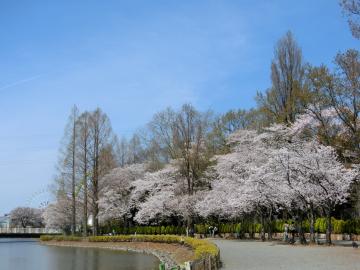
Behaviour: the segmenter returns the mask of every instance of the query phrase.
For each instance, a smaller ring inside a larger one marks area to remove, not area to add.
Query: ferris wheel
[[[49,187],[38,190],[30,195],[26,202],[26,206],[29,207],[34,208],[38,208],[42,209],[47,207],[49,204],[51,200],[51,192]]]

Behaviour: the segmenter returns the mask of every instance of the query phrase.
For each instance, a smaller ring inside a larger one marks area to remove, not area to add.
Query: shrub
[[[274,221],[272,225],[273,227],[273,232],[283,232],[284,230],[284,226],[285,222],[282,220],[278,220]]]
[[[353,219],[345,221],[344,226],[344,231],[347,233],[360,234],[360,219]]]
[[[43,241],[82,241],[83,238],[82,237],[72,236],[65,236],[61,235],[56,236],[48,235],[42,235],[41,237],[40,235],[40,240]]]
[[[199,234],[206,234],[207,232],[206,225],[202,224],[199,224],[195,225],[195,232]]]
[[[253,225],[255,225],[254,232],[256,233],[260,233],[262,229],[262,225],[257,223],[255,224]]]
[[[316,218],[315,225],[315,231],[321,233],[326,233],[326,218],[318,218],[317,220]]]
[[[332,218],[332,229],[333,233],[338,234],[344,233],[345,229],[345,221],[341,220],[337,220],[334,218]]]
[[[302,227],[303,231],[306,232],[310,232],[310,224],[309,220],[305,220],[304,222],[303,220]]]
[[[54,236],[50,235],[41,235],[40,238],[41,241],[50,241],[54,239]]]
[[[172,226],[166,226],[165,230],[165,234],[173,234],[173,231]]]
[[[194,249],[196,259],[199,259],[208,255],[215,257],[219,257],[219,250],[215,244],[208,242],[210,241],[186,237],[185,239],[184,237],[184,244]]]
[[[237,223],[239,224],[236,224],[235,228],[235,232],[239,234],[243,233],[242,232],[242,230],[241,223]]]

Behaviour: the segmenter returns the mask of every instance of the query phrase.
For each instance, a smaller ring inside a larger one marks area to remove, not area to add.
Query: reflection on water
[[[136,253],[125,252],[108,250],[91,248],[79,248],[57,247],[52,247],[40,245],[37,240],[25,239],[0,239],[0,269],[4,270],[90,270],[151,270],[158,269],[159,261],[153,256]]]

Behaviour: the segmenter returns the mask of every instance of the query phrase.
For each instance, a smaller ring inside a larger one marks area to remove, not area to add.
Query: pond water
[[[0,269],[3,270],[116,270],[154,270],[159,268],[159,260],[154,256],[137,253],[93,248],[83,248],[61,247],[46,246],[39,244],[38,240],[34,239],[10,239],[0,238]]]

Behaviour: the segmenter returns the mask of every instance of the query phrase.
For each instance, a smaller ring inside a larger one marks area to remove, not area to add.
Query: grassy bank
[[[80,237],[66,236],[51,236],[45,235],[40,237],[41,241],[78,241],[101,242],[145,242],[166,243],[170,244],[172,243],[184,245],[194,250],[195,255],[195,259],[200,259],[209,256],[219,258],[219,250],[216,245],[206,240],[194,239],[195,238],[177,236],[175,235],[129,235],[107,236],[99,236],[84,238]]]

